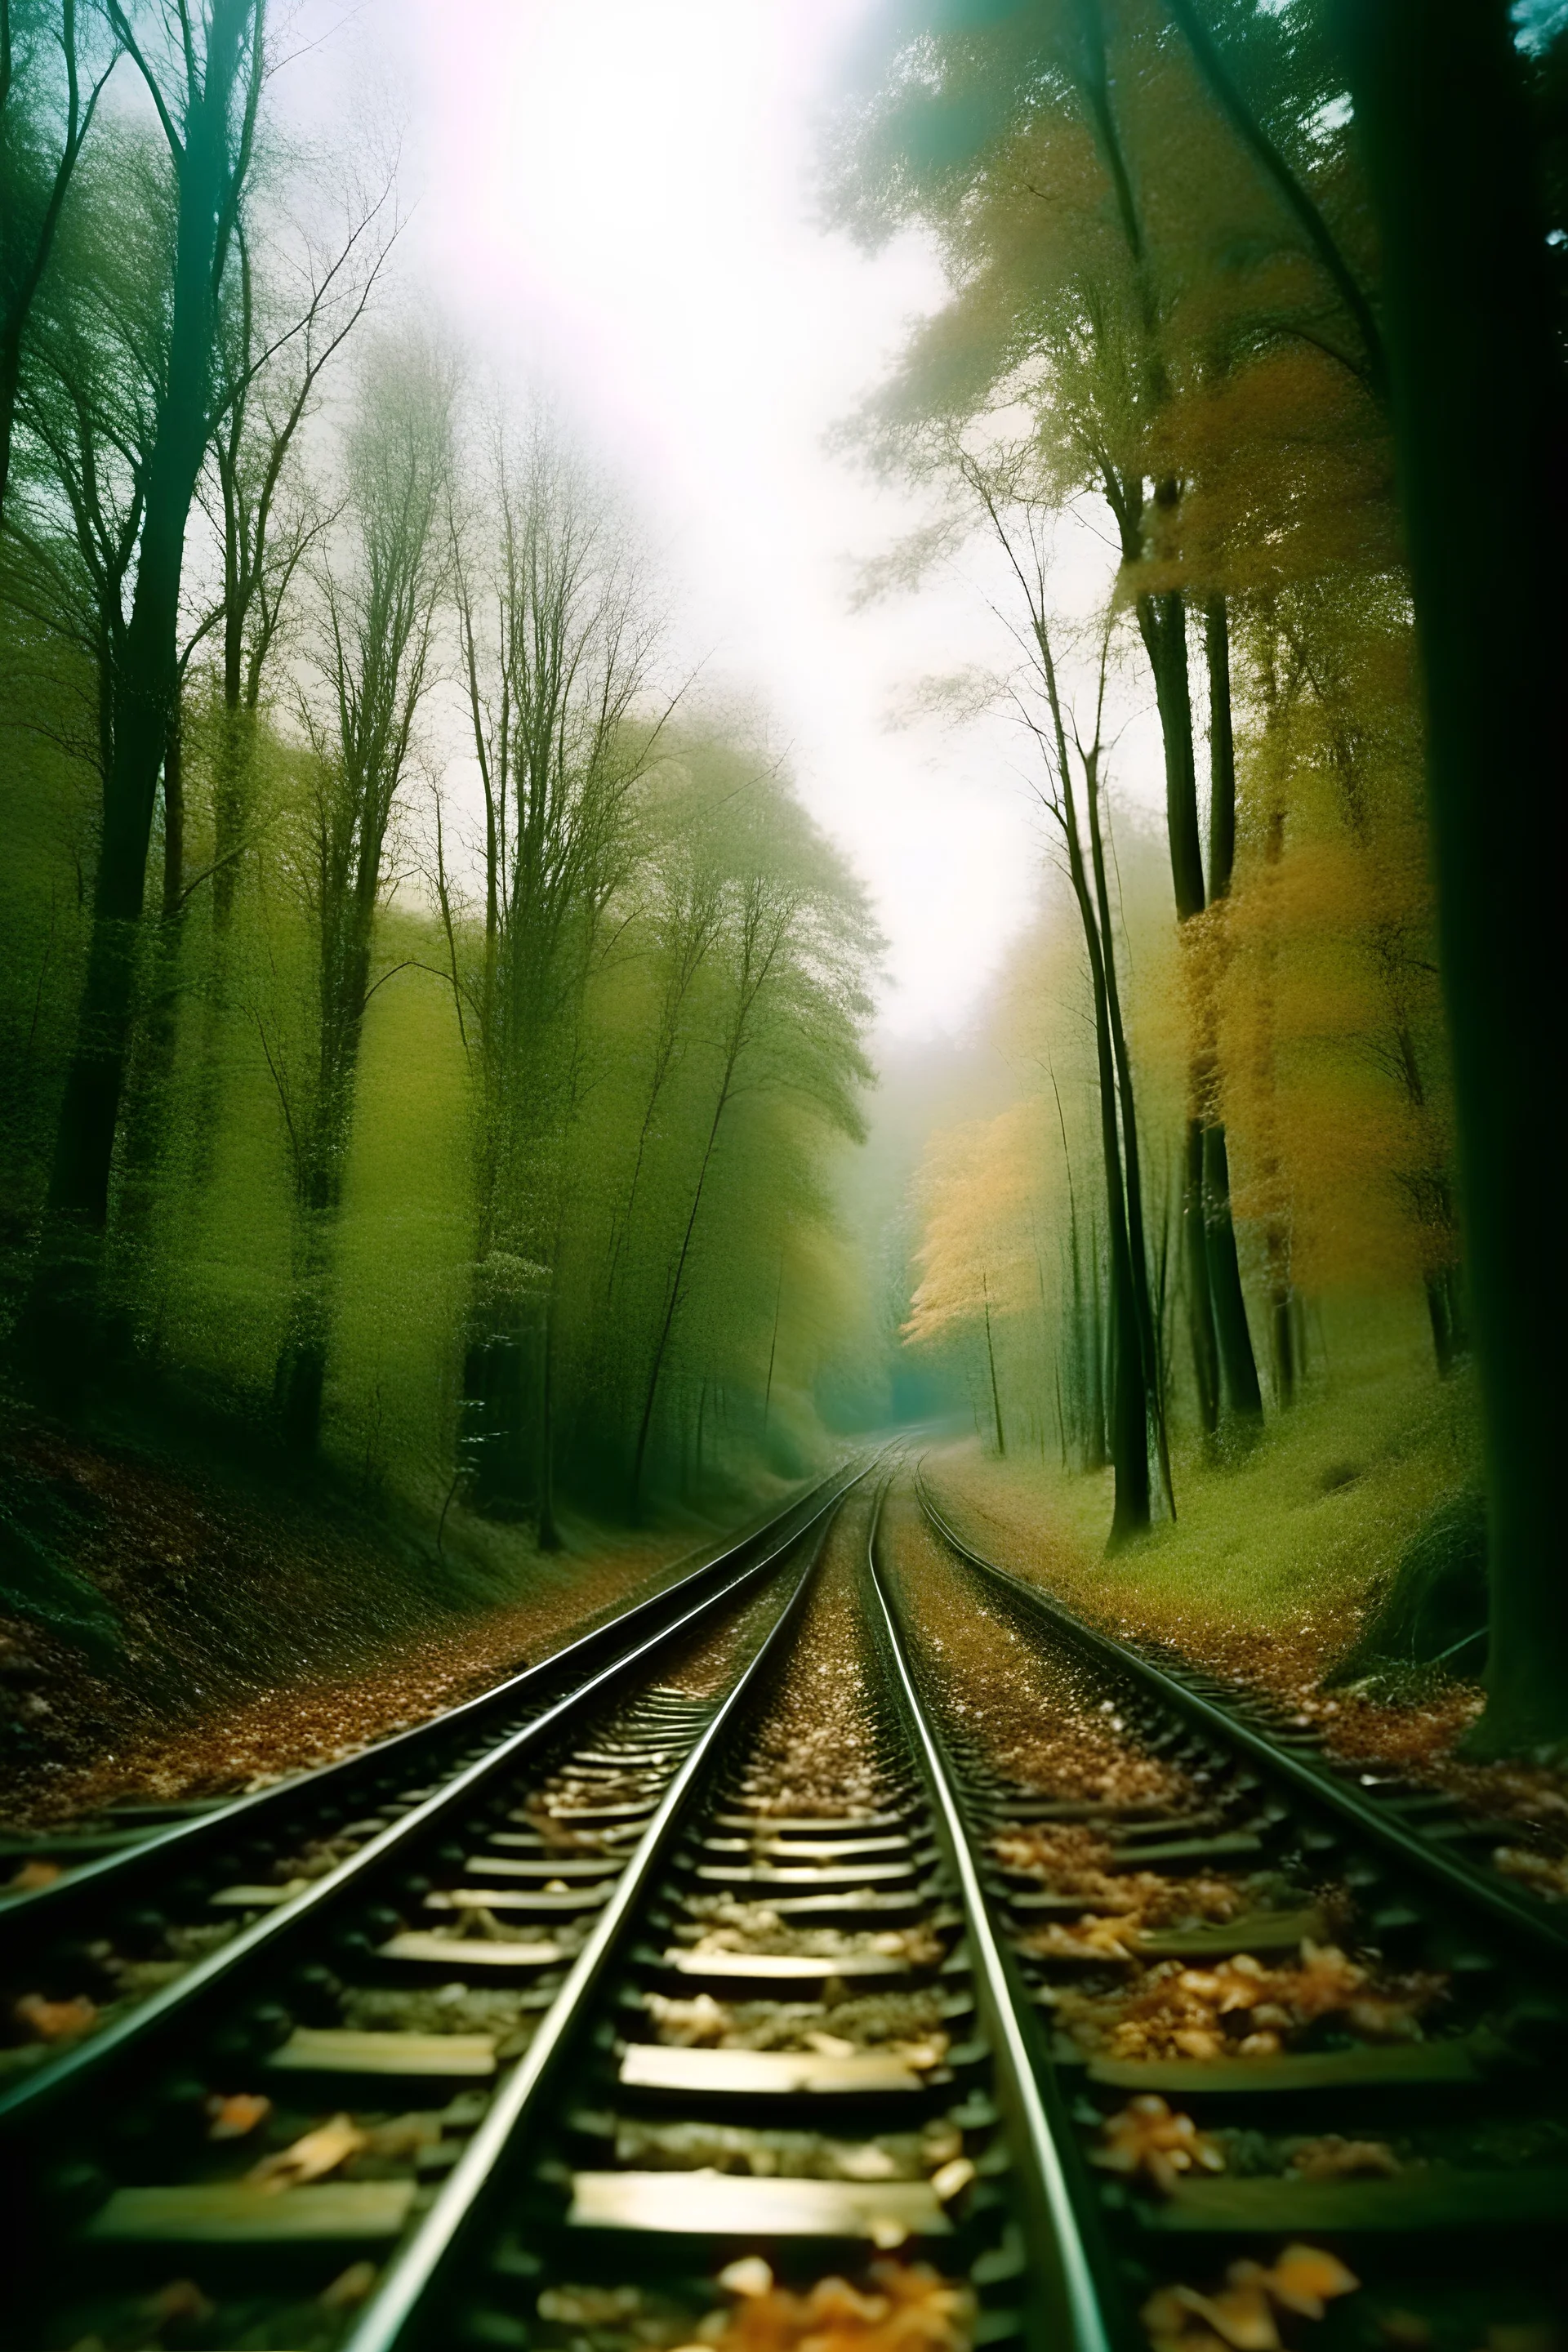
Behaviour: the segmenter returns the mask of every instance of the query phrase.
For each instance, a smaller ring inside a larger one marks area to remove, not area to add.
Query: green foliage
[[[714,1501],[805,1467],[825,1445],[817,1382],[846,1378],[846,1327],[861,1318],[859,1280],[834,1210],[838,1160],[859,1134],[873,937],[859,891],[748,728],[680,719],[658,686],[663,620],[628,517],[559,435],[540,426],[473,457],[449,369],[413,337],[371,342],[334,432],[318,415],[325,372],[363,316],[386,254],[385,194],[349,216],[334,249],[308,181],[248,129],[253,80],[201,134],[224,186],[211,319],[176,320],[181,196],[195,149],[104,118],[82,147],[27,313],[0,566],[0,999],[3,1301],[24,1376],[47,1354],[62,1165],[75,1186],[68,1382],[88,1394],[153,1384],[447,1528],[520,1516],[553,1541],[557,1501],[603,1510]],[[41,13],[23,9],[4,130],[8,300],[62,135],[64,88]],[[158,434],[205,399],[207,447],[180,562],[148,525]],[[246,0],[224,0],[206,35],[248,58]],[[142,581],[155,540],[162,604],[153,628]],[[91,1208],[93,1152],[108,1152],[107,1207]],[[175,121],[200,115],[196,85],[171,102]],[[479,795],[464,774],[465,732],[478,751]],[[14,1582],[42,1539],[21,1531]]]
[[[1072,1603],[1116,1626],[1136,1624],[1199,1651],[1218,1635],[1244,1673],[1260,1643],[1302,1635],[1302,1677],[1317,1674],[1323,1655],[1347,1652],[1364,1621],[1368,1596],[1389,1592],[1415,1531],[1446,1515],[1475,1483],[1479,1466],[1473,1396],[1468,1378],[1439,1385],[1422,1365],[1419,1300],[1338,1297],[1313,1307],[1312,1334],[1318,1360],[1332,1364],[1333,1379],[1313,1383],[1291,1414],[1270,1418],[1261,1440],[1237,1460],[1213,1460],[1189,1436],[1177,1447],[1179,1518],[1157,1524],[1141,1547],[1104,1557],[1109,1474],[1082,1475],[1023,1452],[964,1482],[1017,1530],[1022,1559],[1032,1557]],[[1470,1653],[1453,1662],[1461,1674],[1476,1664]],[[941,1471],[938,1491],[955,1472]]]

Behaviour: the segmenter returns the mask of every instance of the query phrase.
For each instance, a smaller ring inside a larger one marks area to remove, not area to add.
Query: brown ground
[[[882,1556],[910,1586],[922,1648],[940,1670],[946,1697],[995,1773],[1024,1787],[1063,1798],[1126,1805],[1179,1804],[1191,1795],[1180,1775],[1131,1743],[1089,1679],[1068,1657],[1047,1653],[1024,1640],[1002,1615],[986,1607],[972,1578],[958,1570],[948,1550],[932,1537],[908,1482],[900,1482],[889,1496],[882,1522]]]
[[[348,1752],[471,1696],[555,1648],[598,1616],[661,1582],[691,1550],[691,1529],[615,1537],[583,1528],[564,1553],[542,1557],[520,1531],[484,1530],[487,1552],[458,1556],[449,1521],[444,1559],[330,1496],[294,1495],[255,1480],[163,1463],[36,1424],[22,1425],[0,1449],[0,1501],[114,1608],[124,1632],[123,1654],[97,1669],[77,1643],[26,1617],[0,1618],[0,1752],[6,1761],[5,1822],[25,1826],[86,1811],[122,1796],[172,1797],[237,1790]]]
[[[863,1628],[854,1576],[869,1526],[870,1503],[863,1491],[850,1497],[833,1522],[798,1637],[786,1661],[772,1706],[758,1732],[752,1759],[739,1786],[763,1813],[844,1816],[877,1805],[881,1783],[868,1710]]]

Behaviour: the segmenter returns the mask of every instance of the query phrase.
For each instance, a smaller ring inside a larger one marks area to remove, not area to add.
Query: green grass
[[[1404,1547],[1437,1505],[1479,1477],[1473,1386],[1463,1375],[1445,1385],[1377,1318],[1342,1313],[1332,1375],[1286,1414],[1269,1414],[1262,1438],[1242,1456],[1206,1462],[1192,1444],[1181,1448],[1173,1468],[1178,1516],[1108,1559],[1104,1549],[1111,1503],[1110,1473],[1077,1476],[1038,1458],[998,1460],[972,1443],[934,1454],[928,1465],[934,1492],[948,1494],[965,1514],[1007,1528],[1015,1559],[1096,1615],[1161,1628],[1310,1632],[1331,1645],[1349,1636],[1369,1591],[1393,1573]]]

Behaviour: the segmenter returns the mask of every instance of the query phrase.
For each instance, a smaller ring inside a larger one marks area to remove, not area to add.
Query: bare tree
[[[290,473],[301,434],[320,399],[323,376],[367,311],[397,235],[390,175],[374,194],[350,193],[343,226],[330,242],[302,232],[296,255],[275,249],[258,274],[253,228],[243,215],[237,232],[237,280],[224,322],[221,355],[222,398],[204,498],[221,553],[222,573],[214,625],[220,633],[221,729],[215,788],[214,929],[220,942],[228,927],[250,808],[254,728],[265,674],[299,571],[332,517]]]
[[[802,911],[801,895],[786,881],[763,873],[731,887],[723,910],[722,949],[728,967],[729,989],[713,1103],[648,1367],[632,1474],[633,1507],[638,1500],[659,1385],[668,1347],[684,1299],[694,1239],[724,1121],[747,1075],[747,1066],[766,1022],[770,996],[788,956]]]
[[[1044,772],[1040,800],[1056,830],[1082,929],[1093,1003],[1109,1250],[1111,1386],[1110,1433],[1117,1483],[1111,1537],[1113,1544],[1147,1528],[1150,1517],[1149,1449],[1152,1440],[1168,1508],[1174,1514],[1159,1339],[1149,1276],[1134,1078],[1122,1014],[1104,852],[1102,801],[1106,748],[1102,733],[1110,624],[1100,633],[1093,728],[1086,742],[1062,691],[1048,592],[1049,555],[1047,518],[1019,488],[1015,462],[1004,457],[989,469],[960,448],[954,461],[984,515],[1020,598],[1025,620],[1005,623],[1026,659],[1026,679],[1013,694],[1016,709],[1038,749]]]
[[[48,267],[64,208],[100,95],[121,55],[118,40],[111,39],[107,57],[88,71],[93,77],[83,94],[83,64],[76,0],[62,0],[58,38],[65,83],[65,117],[52,168],[26,169],[40,159],[24,156],[26,126],[20,124],[13,0],[0,0],[0,151],[4,163],[4,232],[0,241],[0,524],[4,523],[25,341],[32,311]]]
[[[280,1034],[260,1029],[283,1113],[294,1181],[297,1217],[290,1324],[277,1370],[277,1393],[285,1436],[295,1451],[312,1452],[319,1439],[331,1321],[336,1237],[365,1009],[391,971],[372,981],[375,930],[394,813],[407,776],[417,713],[432,680],[437,623],[444,591],[452,379],[425,350],[383,348],[367,380],[361,415],[350,442],[344,541],[317,567],[323,647],[320,659],[320,694],[300,703],[313,758],[296,870],[313,939],[313,999],[307,1049],[291,1055]]]
[[[538,1506],[543,1541],[552,1541],[551,1393],[553,1303],[566,1147],[581,1079],[580,1014],[606,907],[628,864],[627,801],[651,758],[663,719],[640,724],[634,711],[648,683],[661,629],[625,523],[601,488],[542,424],[519,446],[498,432],[484,492],[492,519],[487,542],[455,525],[457,599],[465,684],[485,812],[482,962],[467,991],[479,1080],[476,1140],[476,1296],[465,1356],[462,1457],[470,1500],[501,1514]]]

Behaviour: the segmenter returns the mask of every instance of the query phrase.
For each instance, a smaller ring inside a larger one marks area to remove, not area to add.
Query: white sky
[[[337,111],[328,91],[404,116],[405,278],[437,301],[474,366],[523,395],[539,387],[626,484],[668,565],[680,642],[718,690],[751,695],[764,708],[808,805],[867,880],[890,948],[883,1029],[909,1038],[961,1026],[1032,903],[1040,842],[1027,797],[995,733],[885,725],[913,682],[995,653],[992,624],[956,582],[857,614],[848,608],[854,570],[918,521],[918,509],[826,452],[823,436],[880,379],[911,318],[941,295],[934,260],[911,242],[871,258],[816,223],[817,138],[846,52],[876,0],[375,0],[289,71],[297,106],[321,124]]]

